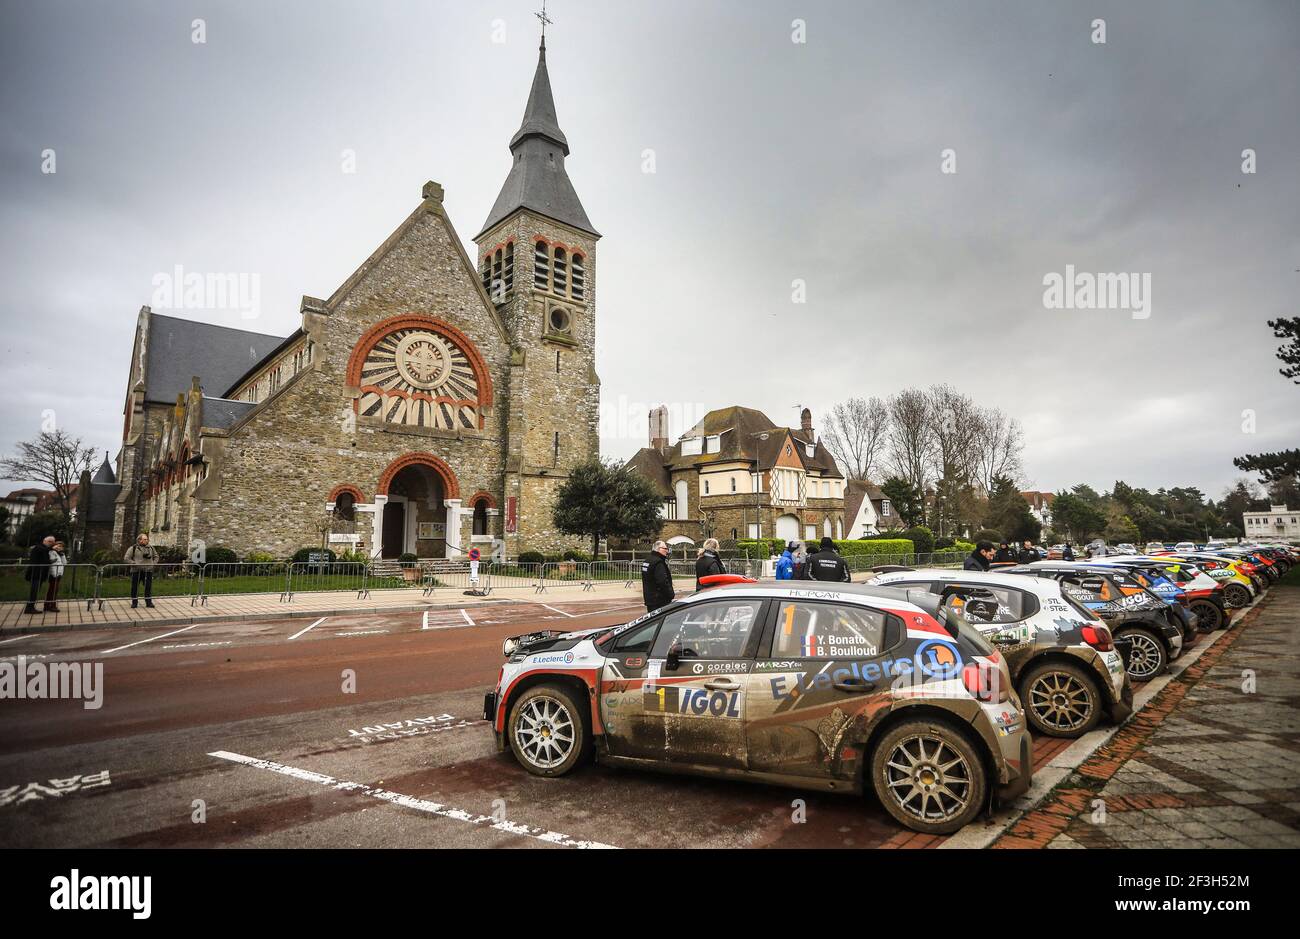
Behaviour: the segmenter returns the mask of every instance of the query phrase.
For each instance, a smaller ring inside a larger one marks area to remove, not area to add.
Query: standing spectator
[[[57,602],[59,588],[67,563],[64,543],[60,541],[55,541],[49,552],[49,584],[45,598],[44,611],[56,613],[60,612]]]
[[[667,543],[661,540],[655,542],[649,555],[642,565],[642,577],[643,597],[648,613],[672,602],[675,595],[671,573],[667,560],[669,549]]]
[[[1075,554],[1071,543],[1067,541],[1064,545],[1062,551],[1062,559],[1068,561],[1075,561]]]
[[[999,563],[1016,563],[1018,559],[1016,552],[1011,549],[1006,541],[1000,543],[1000,544],[992,561]]]
[[[52,549],[57,540],[52,536],[46,536],[41,543],[32,547],[30,551],[24,576],[29,582],[29,597],[24,611],[24,615],[33,615],[39,612],[36,607],[37,598],[40,586],[49,576]]]
[[[1041,559],[1039,553],[1034,547],[1031,540],[1025,539],[1019,552],[1018,559],[1019,563],[1026,564],[1036,562]]]
[[[793,579],[795,566],[793,554],[794,547],[794,543],[792,542],[787,544],[785,549],[778,559],[775,566],[775,571],[776,579],[781,580]]]
[[[982,571],[987,572],[990,568],[994,553],[993,543],[986,541],[980,541],[963,563],[963,570],[970,571]]]
[[[719,546],[718,540],[714,538],[707,538],[704,543],[702,548],[697,557],[696,566],[696,590],[701,590],[701,579],[706,576],[726,573],[726,569],[718,554]]]
[[[833,541],[830,537],[822,537],[820,544],[820,550],[808,556],[803,569],[803,579],[826,581],[850,582],[851,578],[848,566],[836,550]]]
[[[804,579],[808,554],[804,541],[796,540],[793,544],[792,558],[794,563],[793,574],[793,579]]]
[[[138,591],[143,580],[146,608],[153,608],[152,593],[152,580],[154,569],[157,563],[157,552],[149,543],[148,535],[142,533],[137,537],[137,542],[126,551],[124,560],[131,566],[131,608],[138,608]]]

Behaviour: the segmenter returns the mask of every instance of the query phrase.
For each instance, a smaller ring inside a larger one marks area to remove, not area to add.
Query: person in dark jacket
[[[1018,559],[1019,563],[1024,564],[1032,563],[1041,560],[1040,554],[1033,546],[1032,542],[1026,538],[1019,552]]]
[[[726,569],[718,554],[719,542],[713,538],[707,538],[704,543],[703,547],[698,556],[695,567],[696,571],[696,590],[701,590],[701,578],[707,576],[726,573]]]
[[[970,571],[989,571],[994,555],[994,548],[991,542],[981,541],[976,544],[975,548],[963,563],[963,570]]]
[[[797,539],[791,548],[793,564],[793,579],[805,579],[806,564],[808,556],[808,552],[805,543]]]
[[[643,597],[648,613],[672,602],[675,595],[671,573],[667,560],[669,549],[665,541],[656,541],[651,552],[642,565],[642,577]]]
[[[822,537],[820,544],[820,550],[809,555],[803,567],[803,579],[826,581],[850,582],[851,578],[848,566],[836,550],[833,541],[830,537]]]
[[[1018,559],[1017,553],[1010,548],[1008,542],[1001,542],[992,560],[997,563],[1017,563]]]
[[[39,589],[48,577],[51,563],[51,552],[56,540],[53,536],[46,536],[40,543],[32,547],[29,553],[27,565],[23,575],[30,583],[28,601],[24,610],[24,615],[33,615],[37,613],[36,603]]]
[[[1062,554],[1062,559],[1068,561],[1075,561],[1075,554],[1071,542],[1066,542],[1063,547]]]

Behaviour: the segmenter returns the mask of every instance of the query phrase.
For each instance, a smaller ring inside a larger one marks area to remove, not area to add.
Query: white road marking
[[[422,630],[425,630],[429,629],[429,611],[425,610],[423,613],[422,622]]]
[[[564,616],[571,618],[577,618],[575,614],[572,614],[544,603],[540,603],[541,606],[554,612],[562,614]]]
[[[225,751],[214,751],[208,756],[275,772],[303,781],[316,783],[340,791],[354,792],[418,811],[475,825],[480,825],[510,834],[527,836],[545,842],[561,846],[579,848],[611,848],[616,847],[593,841],[580,840],[561,833],[509,821],[499,821],[488,815],[476,814],[438,803],[353,782],[339,780],[329,776],[311,771]]]
[[[373,629],[369,630],[362,630],[338,632],[333,635],[342,637],[379,634],[384,633],[388,633],[389,629]]]
[[[6,639],[0,640],[0,644],[4,644],[15,641],[19,639],[28,638],[35,638],[34,636],[30,636],[23,634]]]
[[[157,636],[135,642],[122,646],[106,650],[100,654],[108,654],[150,642],[169,637],[194,628],[202,624],[193,624],[188,626]]]
[[[469,626],[475,626],[474,620],[470,616],[466,610],[463,607],[460,611],[461,615]]]
[[[321,617],[311,624],[294,635],[289,637],[289,640],[293,640],[304,634],[324,622],[327,617]]]

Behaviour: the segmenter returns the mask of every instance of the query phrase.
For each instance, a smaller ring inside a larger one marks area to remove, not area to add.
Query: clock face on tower
[[[412,326],[393,330],[377,340],[366,353],[360,371],[358,413],[362,416],[378,418],[390,423],[446,430],[479,428],[479,388],[474,368],[466,351],[448,337],[428,327]]]

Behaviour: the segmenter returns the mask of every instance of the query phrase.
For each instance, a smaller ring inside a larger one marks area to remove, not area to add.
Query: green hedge
[[[873,540],[838,540],[834,542],[837,551],[844,557],[910,554],[914,549],[913,541],[905,539],[875,539]],[[786,542],[781,539],[765,539],[736,541],[736,547],[739,552],[759,557],[766,557],[770,554],[780,554],[785,548]],[[808,544],[811,551],[817,551],[819,539]]]

